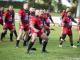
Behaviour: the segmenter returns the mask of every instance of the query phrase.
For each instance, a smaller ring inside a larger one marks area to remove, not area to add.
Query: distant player
[[[64,19],[62,18],[67,17],[68,10],[69,12],[70,10],[69,6],[68,8],[67,8],[60,13],[61,19],[61,31],[60,36],[61,36],[62,34],[63,28],[62,24],[63,26],[63,21]],[[60,41],[61,37],[59,39]]]
[[[1,35],[1,39],[2,41],[7,31],[8,28],[10,32],[10,41],[13,41],[13,31],[15,34],[17,38],[17,32],[16,34],[15,26],[14,13],[13,6],[11,4],[8,9],[4,14],[3,25],[3,31]]]
[[[54,25],[55,25],[53,20],[49,12],[47,11],[45,12],[44,13],[44,18],[46,30],[45,33],[46,31],[47,36],[49,36],[50,32],[50,20],[53,24]]]
[[[76,48],[77,47],[73,45],[73,39],[72,28],[71,30],[72,26],[72,22],[78,23],[72,18],[74,17],[71,17],[71,12],[67,12],[67,16],[63,18],[62,23],[63,23],[62,27],[63,25],[62,33],[60,41],[60,43],[59,47],[62,47],[62,45],[66,37],[67,34],[69,36],[70,44],[72,48]]]

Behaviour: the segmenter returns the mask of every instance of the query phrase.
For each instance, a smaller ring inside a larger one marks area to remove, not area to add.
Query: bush
[[[0,5],[6,8],[10,5],[13,5],[14,7],[14,8],[18,9],[22,8],[24,2],[15,2],[7,1],[9,2],[5,1],[7,2],[0,1]],[[29,5],[30,7],[34,7],[40,9],[46,9],[47,10],[48,9],[48,5],[44,4],[42,4],[30,2]],[[51,6],[51,10],[53,10],[53,6]]]
[[[63,10],[64,9],[66,9],[66,6],[59,3],[56,5],[58,6],[58,10],[59,12]]]

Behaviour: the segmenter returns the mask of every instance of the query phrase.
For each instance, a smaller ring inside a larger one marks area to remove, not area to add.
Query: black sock
[[[26,46],[26,41],[24,41],[23,46]]]
[[[10,41],[13,41],[13,33],[10,33]]]
[[[30,42],[30,43],[27,50],[28,50],[28,53],[34,44],[34,42]]]
[[[7,31],[5,31],[4,38],[7,33]]]
[[[76,42],[79,43],[79,41]]]
[[[73,46],[73,43],[70,45]]]
[[[42,38],[39,37],[39,43],[42,44]]]
[[[17,39],[17,33],[15,29],[14,32],[14,33]]]
[[[16,47],[20,46],[19,45],[20,40],[17,40],[16,43]]]
[[[1,35],[1,40],[3,40],[4,35],[5,37],[6,32],[3,33],[3,31]]]
[[[44,40],[42,44],[43,44],[42,51],[45,52],[46,50],[47,41]]]
[[[58,39],[61,40],[61,37]]]
[[[49,36],[50,32],[47,32],[47,36]]]
[[[31,38],[31,36],[28,36],[27,43]]]

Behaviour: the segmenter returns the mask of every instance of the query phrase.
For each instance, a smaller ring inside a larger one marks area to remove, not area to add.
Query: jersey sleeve
[[[37,19],[33,17],[31,19],[31,24],[35,25],[37,23]]]
[[[18,14],[21,16],[23,14],[22,10],[19,10]]]
[[[5,18],[7,16],[8,12],[6,10],[3,15]]]

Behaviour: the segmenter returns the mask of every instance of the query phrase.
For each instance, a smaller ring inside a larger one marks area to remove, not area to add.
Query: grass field
[[[14,42],[9,42],[9,31],[8,33],[4,39],[4,41],[0,43],[0,60],[80,60],[80,48],[71,48],[69,42],[68,37],[67,37],[65,42],[64,43],[63,48],[59,48],[58,45],[59,43],[58,38],[59,40],[60,27],[58,27],[57,25],[53,28],[56,30],[52,31],[51,32],[51,33],[49,37],[49,42],[47,48],[47,49],[49,53],[42,54],[41,51],[41,47],[38,42],[38,39],[36,42],[34,46],[35,47],[37,48],[37,51],[31,53],[30,55],[26,53],[26,49],[27,48],[23,47],[22,42],[21,40],[20,47],[18,49],[16,48],[15,47],[16,38],[14,36]],[[78,38],[78,33],[76,29],[73,29],[74,43],[76,46],[76,42]],[[18,32],[18,23],[16,23],[16,26]],[[1,30],[2,28],[0,25],[0,33],[3,31]]]

